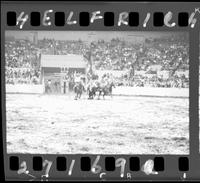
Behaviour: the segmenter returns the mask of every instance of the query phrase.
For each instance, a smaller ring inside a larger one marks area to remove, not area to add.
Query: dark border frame
[[[9,170],[9,157],[12,155],[16,155],[22,160],[26,160],[28,166],[28,170],[37,176],[41,175],[41,172],[33,172],[32,167],[32,157],[37,155],[35,154],[6,154],[6,125],[5,90],[5,84],[4,77],[5,79],[4,66],[4,44],[5,40],[4,33],[5,30],[20,30],[15,27],[8,27],[6,24],[6,15],[7,11],[14,11],[19,12],[24,10],[28,13],[36,10],[42,12],[49,9],[57,10],[67,12],[70,10],[74,10],[76,19],[78,19],[78,13],[84,10],[90,12],[99,10],[103,11],[112,11],[117,14],[124,11],[136,11],[140,13],[141,20],[143,21],[147,12],[153,13],[154,12],[161,11],[167,13],[168,11],[172,11],[174,15],[173,19],[177,24],[177,14],[180,12],[187,12],[191,14],[195,8],[200,7],[200,3],[194,3],[176,2],[172,3],[148,2],[58,2],[37,2],[17,1],[7,2],[3,1],[1,8],[1,65],[2,63],[1,72],[1,92],[2,100],[1,101],[2,113],[3,147],[4,159],[4,168],[6,180],[20,180],[22,176],[19,175],[14,171]],[[176,26],[172,28],[169,28],[165,26],[161,27],[153,27],[152,18],[145,29],[140,22],[140,26],[136,27],[123,26],[118,27],[116,23],[113,27],[104,27],[102,23],[98,23],[98,21],[92,25],[85,27],[79,27],[77,23],[75,26],[54,27],[56,26],[47,27],[41,26],[32,28],[28,22],[24,26],[23,30],[84,30],[120,31],[182,31],[189,32],[189,77],[190,81],[189,90],[189,128],[190,132],[189,136],[190,142],[190,154],[183,157],[189,157],[190,163],[190,169],[187,173],[187,179],[192,180],[199,180],[200,176],[199,172],[200,168],[199,139],[199,44],[200,22],[199,18],[195,28],[187,27],[180,27]],[[178,170],[178,158],[183,155],[155,155],[151,154],[147,155],[127,155],[123,154],[121,155],[111,155],[116,158],[124,158],[128,161],[128,157],[136,156],[140,158],[141,164],[143,164],[149,159],[160,156],[164,157],[165,161],[165,171],[161,172],[157,175],[146,175],[142,172],[131,172],[132,177],[129,181],[138,180],[181,180],[184,174]],[[77,164],[74,168],[74,172],[73,176],[68,176],[66,172],[62,173],[56,172],[55,163],[56,155],[50,154],[46,155],[42,154],[37,154],[45,159],[54,161],[50,175],[55,180],[61,180],[65,177],[65,180],[100,180],[99,174],[95,175],[90,172],[81,172],[80,167],[80,157],[85,156],[90,156],[92,163],[95,159],[97,155],[86,155],[82,154],[70,155],[64,155],[68,160],[69,164],[72,159],[76,159]],[[120,179],[119,169],[113,172],[106,172],[105,180],[129,180],[125,177]],[[99,163],[104,170],[104,160],[107,155],[101,155],[101,159]],[[125,172],[129,172],[127,163]]]

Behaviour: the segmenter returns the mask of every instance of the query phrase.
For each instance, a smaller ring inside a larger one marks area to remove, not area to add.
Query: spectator
[[[25,40],[6,41],[5,48],[6,72],[6,83],[21,83],[38,84],[40,76],[40,58],[39,53],[44,54],[55,54],[59,55],[74,54],[85,55],[89,50],[91,53],[91,60],[96,70],[129,70],[131,74],[120,78],[114,78],[118,84],[132,86],[142,86],[165,87],[188,87],[189,80],[184,76],[176,76],[176,71],[189,71],[189,49],[188,40],[182,37],[176,36],[178,37],[159,38],[149,41],[144,44],[133,44],[129,42],[123,41],[117,38],[107,42],[103,40],[93,41],[89,47],[81,40],[76,41],[47,39],[39,40],[37,45],[33,44],[29,41]],[[141,71],[148,71],[152,65],[158,65],[162,68],[160,70],[171,71],[170,78],[166,79],[155,76],[150,77],[134,74],[134,70]],[[73,81],[73,78],[69,79]],[[75,77],[71,75],[70,77]]]

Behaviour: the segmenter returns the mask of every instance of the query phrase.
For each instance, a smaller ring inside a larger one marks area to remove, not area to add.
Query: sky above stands
[[[81,39],[83,41],[96,41],[100,39],[102,39],[106,41],[108,41],[114,38],[118,38],[123,39],[128,41],[132,41],[136,39],[137,38],[142,38],[140,37],[147,38],[154,38],[158,37],[174,35],[179,35],[184,33],[182,32],[158,32],[134,31],[6,31],[5,36],[7,37],[12,36],[10,37],[14,37],[17,39],[24,39],[31,38],[34,34],[38,34],[38,39],[49,38],[49,39],[62,40],[77,40]]]

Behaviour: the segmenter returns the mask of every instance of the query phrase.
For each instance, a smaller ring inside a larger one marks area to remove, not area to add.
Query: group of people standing
[[[102,78],[90,79],[87,84],[83,84],[85,83],[81,80],[77,80],[77,83],[76,81],[74,87],[74,91],[76,94],[75,99],[81,98],[82,93],[83,91],[87,92],[88,96],[88,99],[94,99],[96,95],[97,96],[99,100],[101,95],[102,97],[103,95],[103,99],[106,95],[111,95],[112,97],[112,88],[114,87],[114,83],[113,82],[109,76],[110,75],[104,75]]]
[[[65,80],[66,84],[62,86],[67,88],[68,92],[65,93],[67,93],[71,91],[74,93],[75,93],[75,100],[80,99],[83,93],[86,92],[88,95],[88,99],[94,99],[96,96],[99,100],[102,95],[103,99],[106,95],[112,95],[112,88],[114,87],[114,83],[111,78],[108,74],[104,74],[102,77],[98,77],[90,78],[86,79],[82,74],[78,73],[79,74],[74,75],[73,79],[73,83],[71,80]],[[56,81],[49,79],[45,81],[45,93],[54,93],[54,90],[58,93],[56,88],[62,84]],[[67,87],[65,86],[66,85],[67,85]]]

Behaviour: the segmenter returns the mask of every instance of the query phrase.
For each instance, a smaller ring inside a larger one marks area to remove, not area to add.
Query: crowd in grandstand
[[[147,40],[143,43],[137,44],[122,40],[118,38],[107,41],[102,40],[94,41],[89,45],[80,40],[76,41],[47,39],[38,40],[37,44],[27,40],[20,40],[6,41],[5,48],[6,72],[6,83],[27,83],[40,84],[40,54],[49,54],[60,55],[73,54],[86,55],[87,53],[91,53],[91,61],[96,70],[130,70],[129,74],[119,78],[115,78],[118,85],[133,86],[143,86],[166,87],[188,87],[189,80],[187,76],[178,76],[174,73],[178,70],[183,71],[189,70],[189,47],[188,40],[182,37],[174,37],[160,38],[152,40]],[[152,65],[160,65],[162,71],[163,70],[170,71],[171,75],[167,79],[153,75],[150,78],[143,75],[135,75],[133,70],[149,71]]]
[[[117,83],[118,86],[134,86],[142,87],[146,86],[151,87],[158,87],[173,88],[171,87],[180,88],[188,88],[189,86],[189,80],[185,75],[181,76],[176,76],[168,78],[167,79],[162,77],[154,76],[150,77],[150,78],[146,76],[140,75],[136,75],[134,79],[135,80],[130,80],[125,77],[127,79],[121,78],[119,78],[116,83]]]
[[[6,41],[5,48],[5,54],[6,68],[5,66],[6,73],[5,71],[6,79],[6,83],[12,84],[21,83],[29,84],[32,83],[36,84],[39,83],[40,72],[39,53],[39,49],[33,44],[29,41],[25,40],[19,40],[15,41]]]

